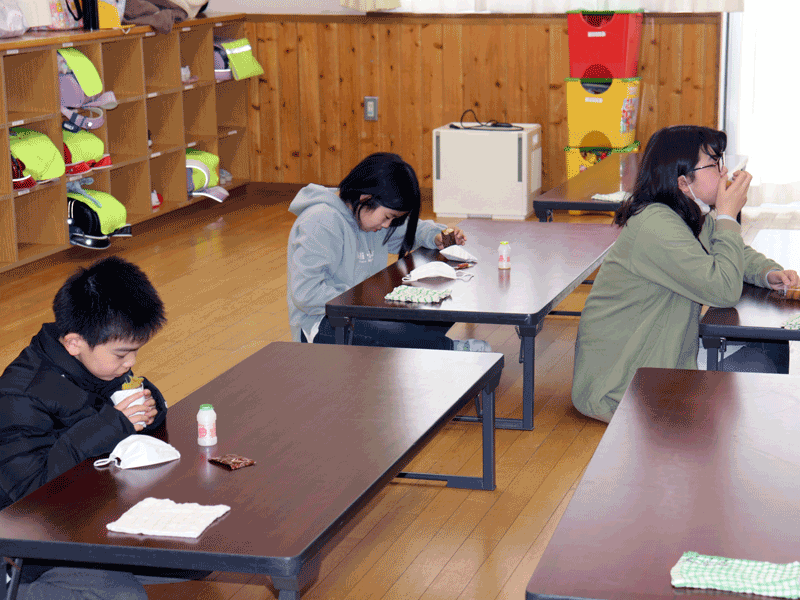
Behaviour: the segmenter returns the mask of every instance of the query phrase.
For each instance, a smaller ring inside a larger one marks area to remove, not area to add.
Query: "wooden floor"
[[[502,431],[497,432],[497,488],[494,492],[445,489],[436,483],[399,481],[382,490],[323,561],[319,581],[302,596],[307,599],[403,600],[507,599],[522,600],[529,579],[606,427],[582,416],[571,406],[570,393],[577,318],[550,316],[536,339],[536,379],[535,430],[530,432]],[[141,266],[160,292],[167,308],[168,324],[141,352],[135,370],[157,384],[171,405],[271,341],[289,340],[285,287],[286,240],[294,217],[286,210],[296,188],[251,186],[220,205],[207,201],[136,227],[134,238],[115,240],[110,251],[96,252],[74,248],[49,260],[0,274],[0,366],[12,361],[44,322],[52,321],[51,301],[58,288],[76,268],[113,252]],[[475,474],[480,471],[480,428],[460,423],[448,425],[411,465],[410,470],[437,469]],[[456,324],[450,336],[486,338],[495,350],[505,353],[505,367],[497,394],[498,416],[520,416],[522,370],[518,360],[519,341],[512,327]],[[252,600],[278,597],[266,577],[215,572],[208,581],[150,587],[150,597]],[[562,213],[556,219],[610,223],[609,214],[569,215]],[[586,289],[579,289],[559,308],[580,309]],[[423,206],[423,218],[433,218],[429,199]]]

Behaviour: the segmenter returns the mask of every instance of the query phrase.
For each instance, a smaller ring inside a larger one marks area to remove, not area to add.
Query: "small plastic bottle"
[[[498,269],[511,269],[511,255],[510,244],[506,241],[502,241],[498,249]]]
[[[198,444],[202,446],[212,446],[217,444],[216,423],[216,414],[211,404],[202,404],[197,414],[198,434]]]

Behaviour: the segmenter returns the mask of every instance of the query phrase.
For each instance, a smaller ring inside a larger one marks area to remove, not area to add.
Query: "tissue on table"
[[[594,194],[591,198],[595,200],[611,202],[623,202],[630,198],[632,194],[630,192],[622,191],[618,191],[613,193],[605,194]]]
[[[222,505],[205,506],[194,503],[176,503],[168,499],[145,498],[128,510],[117,520],[106,525],[107,530],[120,533],[197,538],[215,520],[230,510],[230,506]]]
[[[477,262],[477,259],[461,246],[451,246],[440,250],[440,254],[450,260],[462,262]]]

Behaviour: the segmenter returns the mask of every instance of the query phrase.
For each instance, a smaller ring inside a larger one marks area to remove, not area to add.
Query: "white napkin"
[[[230,510],[229,506],[223,505],[205,506],[194,503],[183,503],[179,504],[167,499],[146,498],[132,507],[121,516],[117,521],[107,524],[107,529],[114,532],[133,534],[185,537],[197,538],[215,520]]]
[[[461,246],[454,245],[440,250],[440,254],[451,260],[465,262],[477,262],[477,259]]]
[[[594,194],[591,199],[595,200],[613,202],[622,202],[626,200],[631,197],[631,193],[624,191],[619,191],[608,194]]]

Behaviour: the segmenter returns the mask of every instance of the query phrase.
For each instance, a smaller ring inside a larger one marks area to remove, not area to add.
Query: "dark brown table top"
[[[634,186],[642,153],[614,153],[556,187],[537,197],[533,201],[535,214],[540,221],[548,220],[548,211],[560,209],[616,211],[622,202],[610,202],[591,199],[594,194],[608,194],[619,191],[631,192]]]
[[[800,331],[781,329],[782,324],[800,313],[800,299],[787,298],[780,292],[745,284],[740,301],[733,308],[709,308],[701,321],[700,335],[750,339],[800,340]],[[800,231],[790,230],[762,230],[757,233],[750,246],[778,262],[786,269],[800,269],[800,261],[796,252],[800,247]]]
[[[414,269],[432,260],[443,259],[436,250],[419,249],[329,302],[325,309],[329,317],[407,320],[411,319],[522,325],[535,325],[573,290],[598,266],[618,236],[619,229],[611,225],[494,221],[486,219],[465,219],[459,225],[467,236],[466,250],[477,258],[477,264],[463,271],[475,275],[470,281],[457,281],[441,278],[423,280],[414,284],[433,289],[452,289],[452,296],[438,304],[426,305],[386,302],[383,297],[399,285],[403,285],[402,277]],[[497,268],[498,246],[501,241],[510,241],[512,268],[506,271]]]
[[[592,199],[593,194],[608,194],[620,191],[633,192],[643,152],[634,153],[614,153],[559,185],[534,199],[533,203],[536,216],[541,221],[549,221],[552,215],[552,210],[578,210],[615,211],[621,206],[621,201],[605,201]],[[741,163],[745,156],[728,154],[725,157],[725,164],[732,168]]]
[[[179,461],[131,471],[112,468],[96,470],[88,460],[0,512],[0,545],[5,556],[55,558],[139,565],[251,572],[288,576],[297,572],[386,483],[392,478],[457,411],[499,375],[503,364],[502,355],[406,349],[385,349],[276,342],[271,344],[180,401],[168,412],[168,441],[182,453]],[[195,540],[110,533],[104,527],[146,496],[209,505],[226,504],[232,509]],[[218,445],[207,449],[197,446],[196,412],[202,403],[213,403],[217,416]],[[256,460],[257,465],[231,472],[207,462],[208,457],[234,452]]]
[[[638,371],[613,418],[528,585],[526,599],[573,597],[613,600],[649,600],[682,598],[725,599],[742,596],[729,593],[671,588],[670,570],[685,551],[736,558],[784,563],[796,561],[800,555],[800,520],[796,519],[800,498],[800,378],[783,375],[752,374],[647,368]]]

